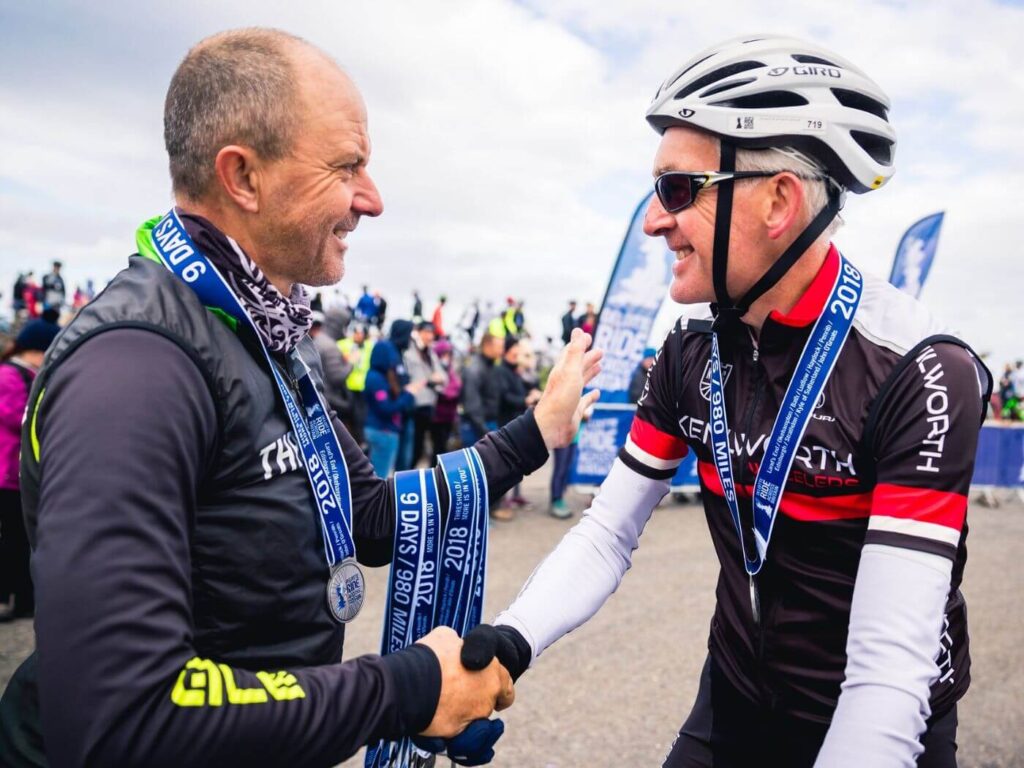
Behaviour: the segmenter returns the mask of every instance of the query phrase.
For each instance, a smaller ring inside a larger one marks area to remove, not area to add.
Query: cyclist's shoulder
[[[670,351],[674,354],[686,353],[705,344],[710,345],[711,329],[714,317],[708,304],[689,309],[686,313],[678,317],[666,334],[660,348],[664,352]]]
[[[854,328],[859,335],[875,346],[888,350],[898,357],[904,356],[927,339],[959,340],[959,334],[952,326],[935,314],[922,302],[875,275],[863,272],[864,280],[863,294],[854,319]]]

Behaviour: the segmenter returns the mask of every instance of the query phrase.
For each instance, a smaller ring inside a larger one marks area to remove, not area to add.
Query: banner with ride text
[[[625,442],[636,408],[635,404],[615,404],[603,406],[599,403],[580,435],[576,462],[570,481],[577,486],[599,486],[610,471],[619,450]],[[695,454],[691,451],[683,460],[671,481],[672,491],[693,492],[699,491],[699,484]]]
[[[572,484],[599,485],[610,469],[618,450],[625,441],[635,406],[628,402],[628,390],[631,377],[642,359],[654,322],[663,303],[671,280],[672,253],[667,248],[663,239],[646,236],[643,231],[643,219],[653,191],[642,200],[635,210],[623,241],[605,293],[595,333],[594,346],[604,350],[601,372],[589,386],[601,390],[601,398],[594,409],[593,416],[584,426],[580,436],[576,461],[570,476]]]
[[[943,211],[921,219],[912,225],[903,236],[897,249],[889,281],[892,285],[917,298],[920,293],[933,263],[938,243],[939,234],[944,216]]]
[[[644,198],[636,208],[622,244],[603,300],[595,333],[594,346],[604,350],[601,372],[590,386],[601,390],[601,404],[626,403],[630,379],[641,359],[657,315],[663,303],[671,278],[672,253],[667,248],[663,239],[646,236],[643,231],[643,217],[653,192]]]

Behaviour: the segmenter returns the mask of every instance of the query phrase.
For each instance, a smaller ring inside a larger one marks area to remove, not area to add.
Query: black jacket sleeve
[[[430,650],[420,646],[388,657],[364,656],[340,664],[294,669],[243,670],[198,657],[193,647],[190,523],[197,506],[197,493],[214,450],[217,426],[213,401],[202,376],[189,357],[171,341],[143,330],[110,330],[86,342],[57,369],[48,384],[41,409],[41,478],[36,549],[32,560],[37,596],[38,689],[44,741],[50,765],[191,766],[335,765],[373,739],[421,731],[431,719],[437,698],[405,710],[400,698],[415,677],[435,675],[423,687],[440,691],[440,669]]]

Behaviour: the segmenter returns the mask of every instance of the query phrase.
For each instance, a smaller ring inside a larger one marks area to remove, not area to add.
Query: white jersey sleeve
[[[870,543],[864,547],[854,589],[848,638],[846,675],[832,722],[815,764],[821,768],[851,768],[869,765],[913,768],[923,749],[919,741],[930,713],[929,696],[930,686],[940,673],[936,661],[940,651],[944,609],[950,586],[952,561],[941,555]]]
[[[632,553],[637,548],[639,538],[653,510],[670,489],[668,479],[650,479],[639,474],[617,459],[589,509],[585,511],[580,522],[568,532],[554,550],[535,570],[511,606],[496,618],[495,623],[507,625],[519,631],[531,646],[533,661],[551,644],[592,617],[616,589],[630,566]]]

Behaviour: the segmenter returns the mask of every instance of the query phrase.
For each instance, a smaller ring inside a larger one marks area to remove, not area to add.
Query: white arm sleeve
[[[530,645],[534,662],[548,646],[592,617],[615,590],[631,564],[631,555],[638,545],[638,540],[653,510],[670,489],[668,480],[651,480],[638,474],[617,459],[590,507],[584,513],[581,521],[566,534],[551,554],[536,568],[511,606],[496,618],[495,623],[511,626],[521,633]]]
[[[819,768],[874,766],[913,768],[923,749],[919,740],[930,712],[930,686],[939,674],[937,662],[943,628],[944,609],[950,586],[952,561],[938,555],[871,543],[864,547],[854,589],[848,638],[846,675],[833,719],[815,764]]]

